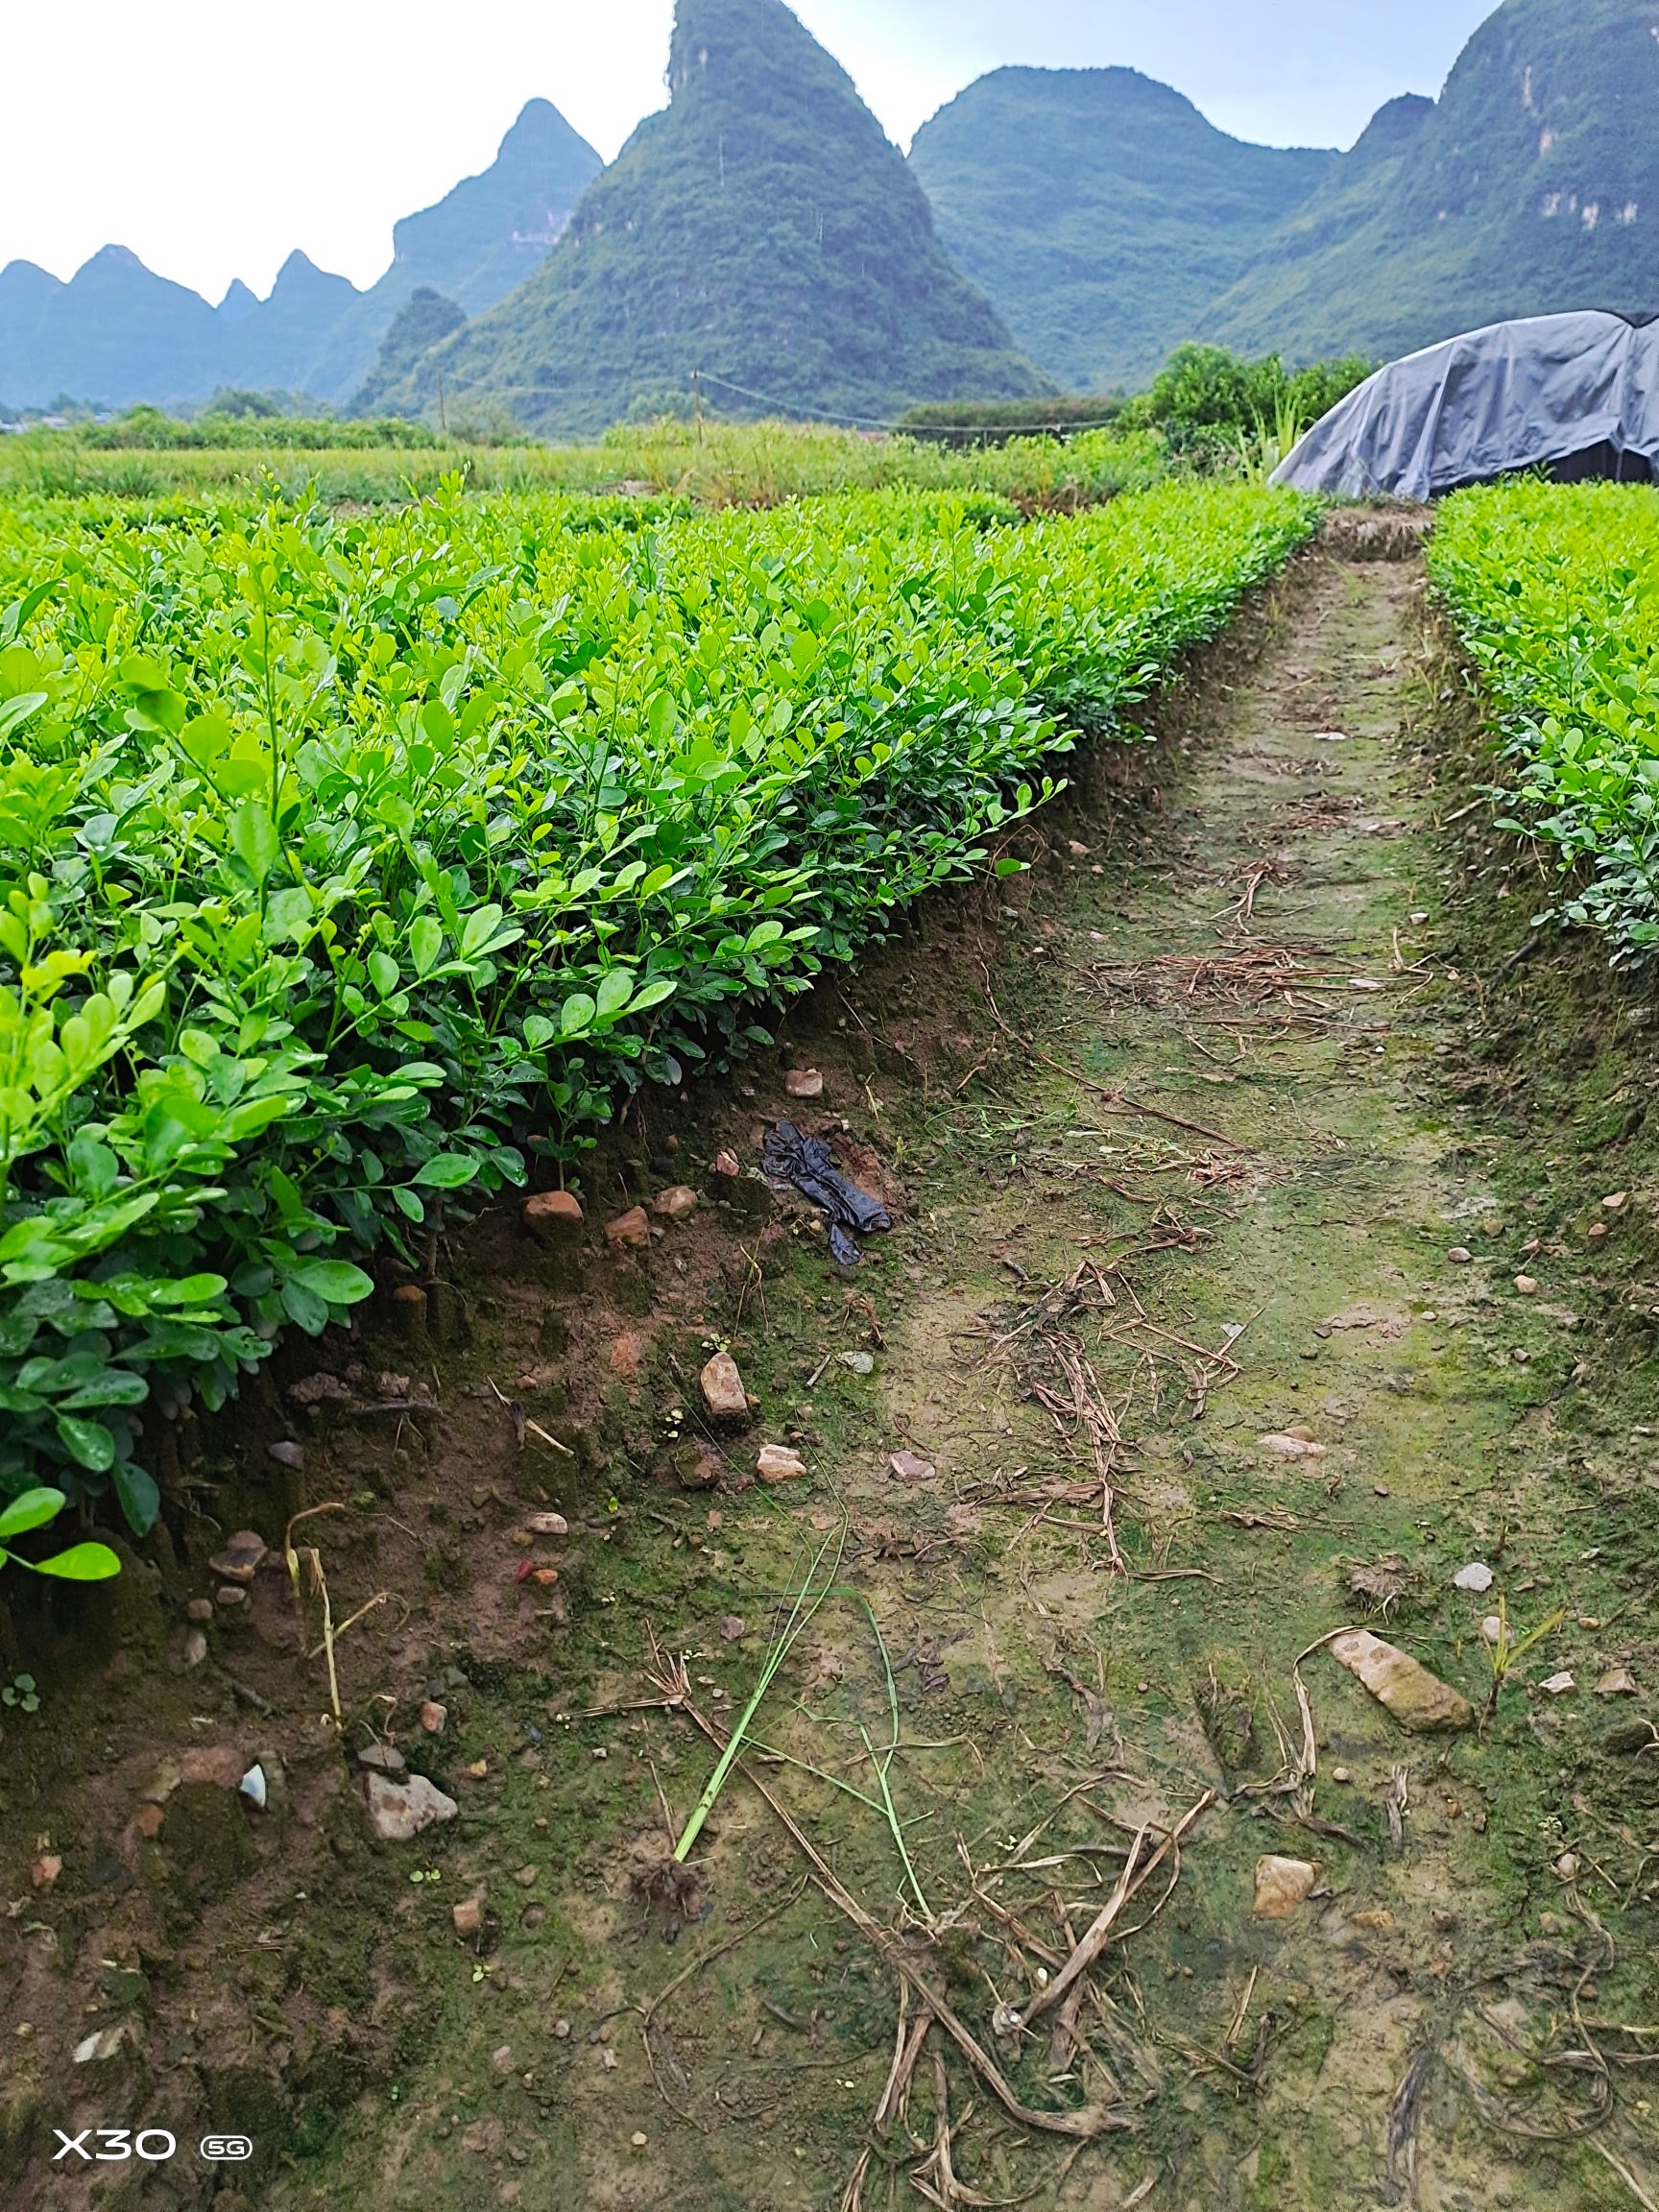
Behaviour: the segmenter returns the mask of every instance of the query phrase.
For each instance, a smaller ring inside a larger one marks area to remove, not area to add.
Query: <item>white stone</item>
[[[368,1804],[372,1822],[377,1835],[385,1841],[407,1841],[426,1829],[455,1817],[459,1806],[422,1775],[416,1774],[401,1784],[372,1770],[367,1775]]]

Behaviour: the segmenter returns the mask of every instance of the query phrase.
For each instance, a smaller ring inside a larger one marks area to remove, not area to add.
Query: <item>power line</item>
[[[907,421],[902,419],[884,421],[844,413],[836,415],[805,407],[770,395],[758,393],[703,369],[692,374],[758,403],[817,420],[843,422],[849,426],[913,435],[993,432],[1010,436],[1109,427],[1117,419],[1116,415],[1095,420],[1058,422],[1051,420],[1027,423],[1006,423],[999,421]]]
[[[696,404],[701,384],[713,385],[788,418],[835,426],[925,439],[951,436],[996,435],[1005,437],[1043,435],[1064,437],[1072,433],[1111,427],[1118,418],[1115,415],[1063,422],[1052,419],[1022,422],[950,421],[921,422],[864,417],[852,412],[816,409],[800,402],[754,390],[703,368],[687,372],[687,386]],[[556,386],[493,386],[471,378],[459,386],[451,380],[448,393],[476,392],[493,398],[533,397],[544,402],[557,398]]]

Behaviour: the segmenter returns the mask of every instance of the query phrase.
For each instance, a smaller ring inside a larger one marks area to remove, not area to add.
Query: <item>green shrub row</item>
[[[111,505],[0,504],[0,1498],[46,1479],[75,1498],[110,1489],[135,1530],[158,1510],[138,1426],[225,1399],[286,1324],[317,1334],[371,1289],[359,1262],[385,1243],[415,1259],[445,1194],[521,1182],[527,1147],[575,1154],[621,1091],[740,1050],[763,1013],[878,935],[906,902],[981,863],[987,838],[1048,794],[1048,763],[1083,730],[1102,736],[1310,531],[1309,502],[1245,486],[1174,486],[1080,517],[1022,524],[998,504],[878,493],[758,513],[624,513],[541,494],[481,501],[451,481],[434,500],[363,517],[301,508],[174,508],[145,522]]]
[[[1522,478],[1458,494],[1444,505],[1429,547],[1430,573],[1492,702],[1509,775],[1504,827],[1528,833],[1552,852],[1567,881],[1554,916],[1605,932],[1621,961],[1647,953],[1659,939],[1659,491],[1609,484],[1566,487]]]

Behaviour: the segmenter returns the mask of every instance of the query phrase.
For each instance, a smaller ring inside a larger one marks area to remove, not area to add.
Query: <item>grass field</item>
[[[473,492],[632,493],[689,498],[701,504],[770,504],[785,498],[890,488],[993,493],[1033,506],[1071,507],[1151,486],[1167,472],[1166,443],[1157,431],[1098,429],[1067,437],[1016,437],[997,446],[955,448],[931,440],[786,423],[670,422],[616,429],[590,446],[446,442],[434,436],[367,446],[349,436],[352,426],[318,424],[318,438],[297,442],[265,422],[240,427],[265,432],[221,445],[116,443],[108,435],[41,430],[0,439],[0,495],[112,496],[125,499],[316,496],[329,503],[379,504],[433,495],[445,479],[458,474]]]

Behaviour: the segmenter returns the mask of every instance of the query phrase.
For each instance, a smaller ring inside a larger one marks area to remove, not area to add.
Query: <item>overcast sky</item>
[[[28,257],[65,277],[103,243],[124,243],[158,271],[218,298],[235,275],[263,294],[292,246],[364,284],[389,262],[392,223],[488,163],[518,107],[533,94],[548,96],[609,159],[642,114],[660,106],[673,0],[287,0],[265,10],[204,0],[80,0],[67,16],[44,6],[6,10],[3,62],[10,94],[0,144],[0,262]],[[1381,101],[1406,89],[1434,93],[1490,0],[801,0],[802,18],[842,61],[898,143],[974,77],[1000,63],[1136,66],[1184,90],[1222,129],[1272,143],[1349,144]]]

